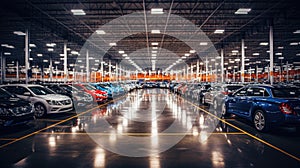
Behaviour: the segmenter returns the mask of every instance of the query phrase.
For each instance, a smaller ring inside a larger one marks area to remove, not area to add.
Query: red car
[[[98,90],[93,86],[92,86],[88,84],[73,84],[73,86],[90,94],[93,96],[94,102],[101,103],[103,103],[107,101],[108,97],[108,96],[107,92]]]

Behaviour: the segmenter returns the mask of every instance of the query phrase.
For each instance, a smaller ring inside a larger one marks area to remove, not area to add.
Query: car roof
[[[42,85],[32,84],[9,84],[7,85],[0,85],[3,86],[17,86],[30,87],[36,86],[43,87]]]

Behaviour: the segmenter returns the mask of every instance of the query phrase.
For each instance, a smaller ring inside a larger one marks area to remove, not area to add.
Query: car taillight
[[[224,95],[228,95],[230,93],[228,92],[223,91],[222,94]]]
[[[295,113],[291,107],[286,103],[281,103],[279,107],[282,113],[287,114],[295,114]]]

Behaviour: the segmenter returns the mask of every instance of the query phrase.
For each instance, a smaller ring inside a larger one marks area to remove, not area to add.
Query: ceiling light
[[[186,53],[185,56],[188,57],[191,55],[188,53]]]
[[[279,60],[283,60],[285,58],[283,57],[278,57]]]
[[[47,43],[46,46],[48,47],[52,47],[56,46],[56,43]]]
[[[240,8],[234,13],[237,14],[248,14],[251,10],[251,8]]]
[[[267,46],[268,44],[268,42],[260,42],[259,46],[260,45],[263,46]]]
[[[72,49],[68,48],[67,47],[67,51],[70,51]]]
[[[33,47],[33,48],[37,46],[34,44],[29,44],[29,47]]]
[[[157,58],[153,56],[152,59],[156,59]]]
[[[161,33],[160,30],[151,30],[151,33],[154,34],[160,34]]]
[[[193,53],[197,52],[195,51],[197,50],[191,50],[188,52]]]
[[[244,61],[250,61],[250,59],[244,59]]]
[[[300,44],[297,42],[293,42],[289,44],[292,46],[294,46]]]
[[[102,35],[107,33],[103,30],[96,30],[96,34],[101,34]]]
[[[157,51],[153,51],[152,49],[152,53],[157,53]]]
[[[232,50],[232,53],[238,53],[240,51],[236,50]]]
[[[64,54],[60,54],[61,57],[64,57]]]
[[[297,53],[296,56],[300,56],[300,53]]]
[[[76,51],[71,51],[71,54],[75,55],[79,55],[80,54]]]
[[[261,63],[261,61],[256,61],[256,63]]]
[[[270,53],[270,51],[268,50],[265,52]]]
[[[26,34],[26,33],[19,31],[14,31],[13,33],[20,36],[25,36]]]
[[[163,8],[152,8],[151,10],[151,14],[163,14]]]
[[[153,50],[158,49],[158,47],[152,47]]]
[[[42,57],[44,55],[42,54],[37,54],[38,57]]]
[[[125,57],[126,60],[127,58],[127,60],[131,58],[127,57]]]
[[[216,34],[223,34],[225,30],[223,29],[217,29],[213,32]]]
[[[109,43],[109,46],[116,46],[118,44],[114,43]]]
[[[30,61],[34,60],[32,59],[34,58],[29,58]]]
[[[249,47],[245,46],[244,45],[244,49],[247,49]]]
[[[95,62],[100,62],[100,60],[95,60]]]
[[[122,49],[121,51],[120,49],[119,54],[124,54],[125,53]]]
[[[11,55],[11,53],[9,52],[4,52],[4,55]]]
[[[158,42],[154,42],[152,43],[150,44],[152,45],[158,45]]]
[[[70,11],[74,14],[72,15],[86,15],[86,14],[83,9],[73,9]]]
[[[123,57],[127,57],[129,55],[127,54],[122,54]]]
[[[225,64],[224,62],[224,65],[228,65],[227,61]]]
[[[7,44],[1,44],[2,47],[11,48],[11,49],[16,48],[14,46]]]
[[[229,61],[229,63],[236,63],[233,61]]]
[[[51,52],[55,50],[52,48],[48,48],[48,51],[52,51]]]
[[[283,46],[279,46],[278,49],[284,49],[284,47]]]
[[[157,54],[151,54],[151,56],[157,56]]]
[[[54,64],[60,64],[60,62],[59,61],[55,61]]]
[[[281,56],[283,54],[281,53],[275,53],[276,56]]]
[[[296,34],[299,34],[300,32],[300,30],[297,30],[292,33]]]
[[[184,56],[180,58],[185,59],[186,59],[186,56]]]
[[[216,60],[215,59],[211,59],[212,62]]]
[[[81,63],[83,61],[81,60],[77,60],[77,62]]]
[[[48,62],[48,60],[43,60],[43,62]]]
[[[253,53],[252,55],[255,56],[259,56],[261,54],[257,53]]]
[[[200,46],[205,46],[209,44],[206,42],[200,42]]]

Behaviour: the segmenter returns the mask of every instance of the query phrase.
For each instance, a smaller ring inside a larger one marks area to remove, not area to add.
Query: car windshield
[[[3,99],[8,98],[13,96],[11,95],[6,91],[4,89],[0,89],[0,99]]]
[[[55,94],[55,92],[54,92],[49,89],[37,86],[33,86],[31,87],[28,88],[35,94],[38,95],[40,95]]]
[[[227,86],[225,90],[229,92],[232,92],[243,87],[244,86]]]
[[[88,90],[96,90],[96,88],[90,85],[82,85]]]
[[[272,91],[272,93],[274,97],[285,98],[291,98],[300,97],[300,89],[298,88],[273,88]]]

